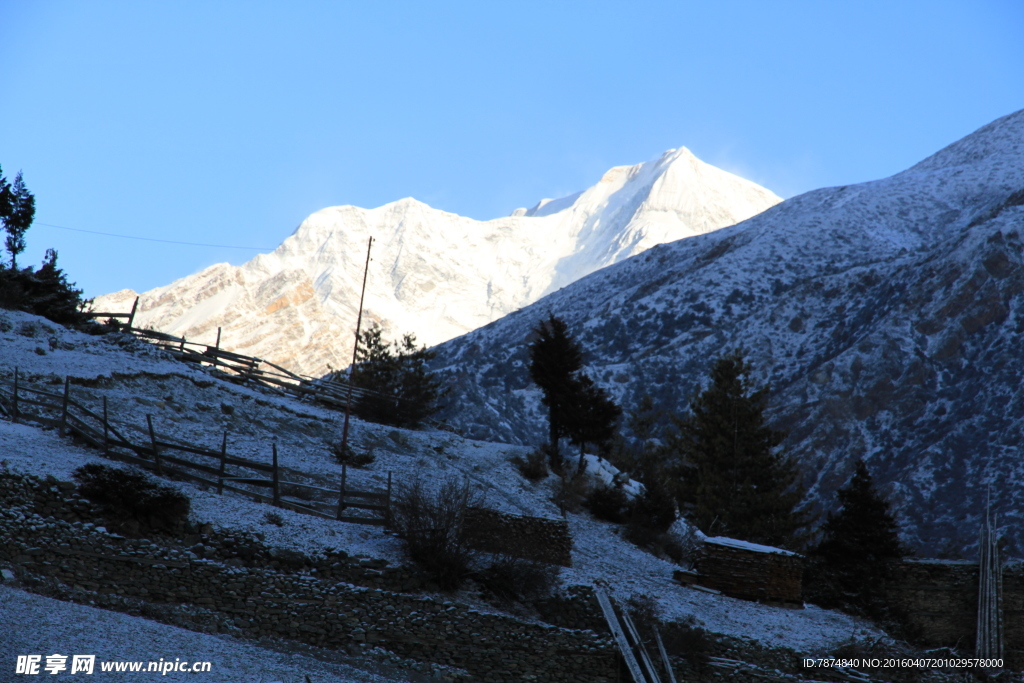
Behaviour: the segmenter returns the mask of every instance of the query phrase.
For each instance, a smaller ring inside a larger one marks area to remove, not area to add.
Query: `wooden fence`
[[[214,346],[189,341],[185,338],[157,331],[133,327],[139,300],[137,296],[130,313],[88,312],[89,316],[95,319],[126,319],[123,329],[168,351],[178,360],[212,366],[224,373],[225,379],[240,384],[255,384],[303,399],[312,399],[333,408],[345,408],[350,393],[354,401],[367,396],[386,397],[378,392],[350,385],[346,382],[300,375],[267,360],[220,349],[221,328],[218,328],[217,341]],[[400,397],[386,396],[389,400],[398,402],[405,400]]]
[[[182,442],[157,433],[151,415],[146,416],[148,441],[132,442],[109,418],[106,396],[100,409],[90,409],[71,396],[70,378],[65,378],[61,393],[26,385],[15,368],[13,380],[0,378],[0,411],[14,421],[24,420],[58,428],[62,435],[71,434],[89,445],[102,450],[105,456],[140,466],[162,476],[168,476],[215,487],[220,495],[227,490],[257,501],[319,517],[357,523],[390,526],[392,479],[389,472],[387,489],[382,491],[363,491],[347,487],[347,467],[343,465],[340,489],[336,490],[281,478],[277,445],[273,444],[270,464],[228,455],[228,432],[224,432],[219,449]],[[372,517],[347,514],[350,509],[368,511]],[[245,487],[270,490],[263,494]],[[299,499],[296,493],[308,492]],[[314,500],[318,495],[328,501]],[[235,471],[229,475],[228,467]]]

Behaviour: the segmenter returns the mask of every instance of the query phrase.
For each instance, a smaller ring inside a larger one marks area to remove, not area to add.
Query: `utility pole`
[[[364,299],[370,256],[373,240],[372,235],[368,242],[367,253],[357,318],[352,362],[349,369],[348,386],[343,432],[341,446],[342,457],[347,453],[347,447],[353,391],[353,374],[357,356]],[[339,498],[337,515],[340,519],[344,505],[344,486],[342,486]]]

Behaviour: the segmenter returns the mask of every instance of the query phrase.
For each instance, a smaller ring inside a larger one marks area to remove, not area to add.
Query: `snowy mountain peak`
[[[237,267],[221,264],[141,295],[137,323],[212,344],[220,327],[225,347],[264,358],[312,375],[348,364],[368,239],[374,237],[364,318],[380,323],[392,338],[411,330],[426,344],[436,344],[492,322],[584,276],[656,245],[732,225],[777,204],[780,198],[753,183],[701,162],[683,147],[648,162],[612,168],[591,188],[564,198],[540,200],[531,210],[521,209],[506,217],[481,222],[436,209],[409,197],[370,210],[348,205],[325,208],[310,215],[278,248]],[[135,293],[128,290],[96,299],[98,309],[128,308]]]

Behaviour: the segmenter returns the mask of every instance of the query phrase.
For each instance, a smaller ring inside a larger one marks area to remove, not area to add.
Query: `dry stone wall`
[[[533,517],[516,516],[485,508],[473,508],[468,511],[465,522],[466,535],[472,547],[485,552],[498,553],[571,568],[572,539],[566,521]]]
[[[971,652],[975,645],[978,590],[978,563],[966,561],[909,560],[902,563],[889,589],[890,599],[901,607],[908,617],[922,644],[935,647],[958,647]],[[1024,562],[1007,563],[1003,570],[1003,598],[1004,648],[1008,665],[1015,668],[1024,667]]]
[[[218,558],[201,557],[190,549],[164,546],[145,539],[129,539],[105,531],[91,523],[67,518],[86,516],[88,503],[74,497],[66,483],[7,475],[0,478],[0,559],[12,562],[22,576],[45,577],[74,589],[141,600],[148,603],[193,605],[225,614],[246,637],[283,637],[322,647],[345,648],[362,643],[380,646],[404,657],[466,669],[474,679],[492,681],[611,682],[617,674],[617,657],[610,637],[590,631],[569,629],[480,610],[446,600],[338,581],[331,568],[306,567],[296,572],[235,558],[234,566]],[[380,580],[385,574],[359,560],[338,569],[340,576],[357,568],[381,572],[369,578]]]
[[[803,558],[799,555],[780,550],[760,551],[717,542],[711,538],[703,543],[696,562],[697,583],[736,598],[797,606],[802,606],[802,582]]]

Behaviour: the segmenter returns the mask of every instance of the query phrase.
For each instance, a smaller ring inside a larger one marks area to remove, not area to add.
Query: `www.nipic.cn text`
[[[73,655],[54,654],[50,655],[17,655],[14,673],[25,675],[49,674],[53,675],[62,673],[91,675],[97,670],[101,672],[154,673],[162,675],[172,672],[205,673],[211,671],[211,662],[182,660],[178,657],[172,661],[161,658],[157,661],[96,661],[96,655]]]

